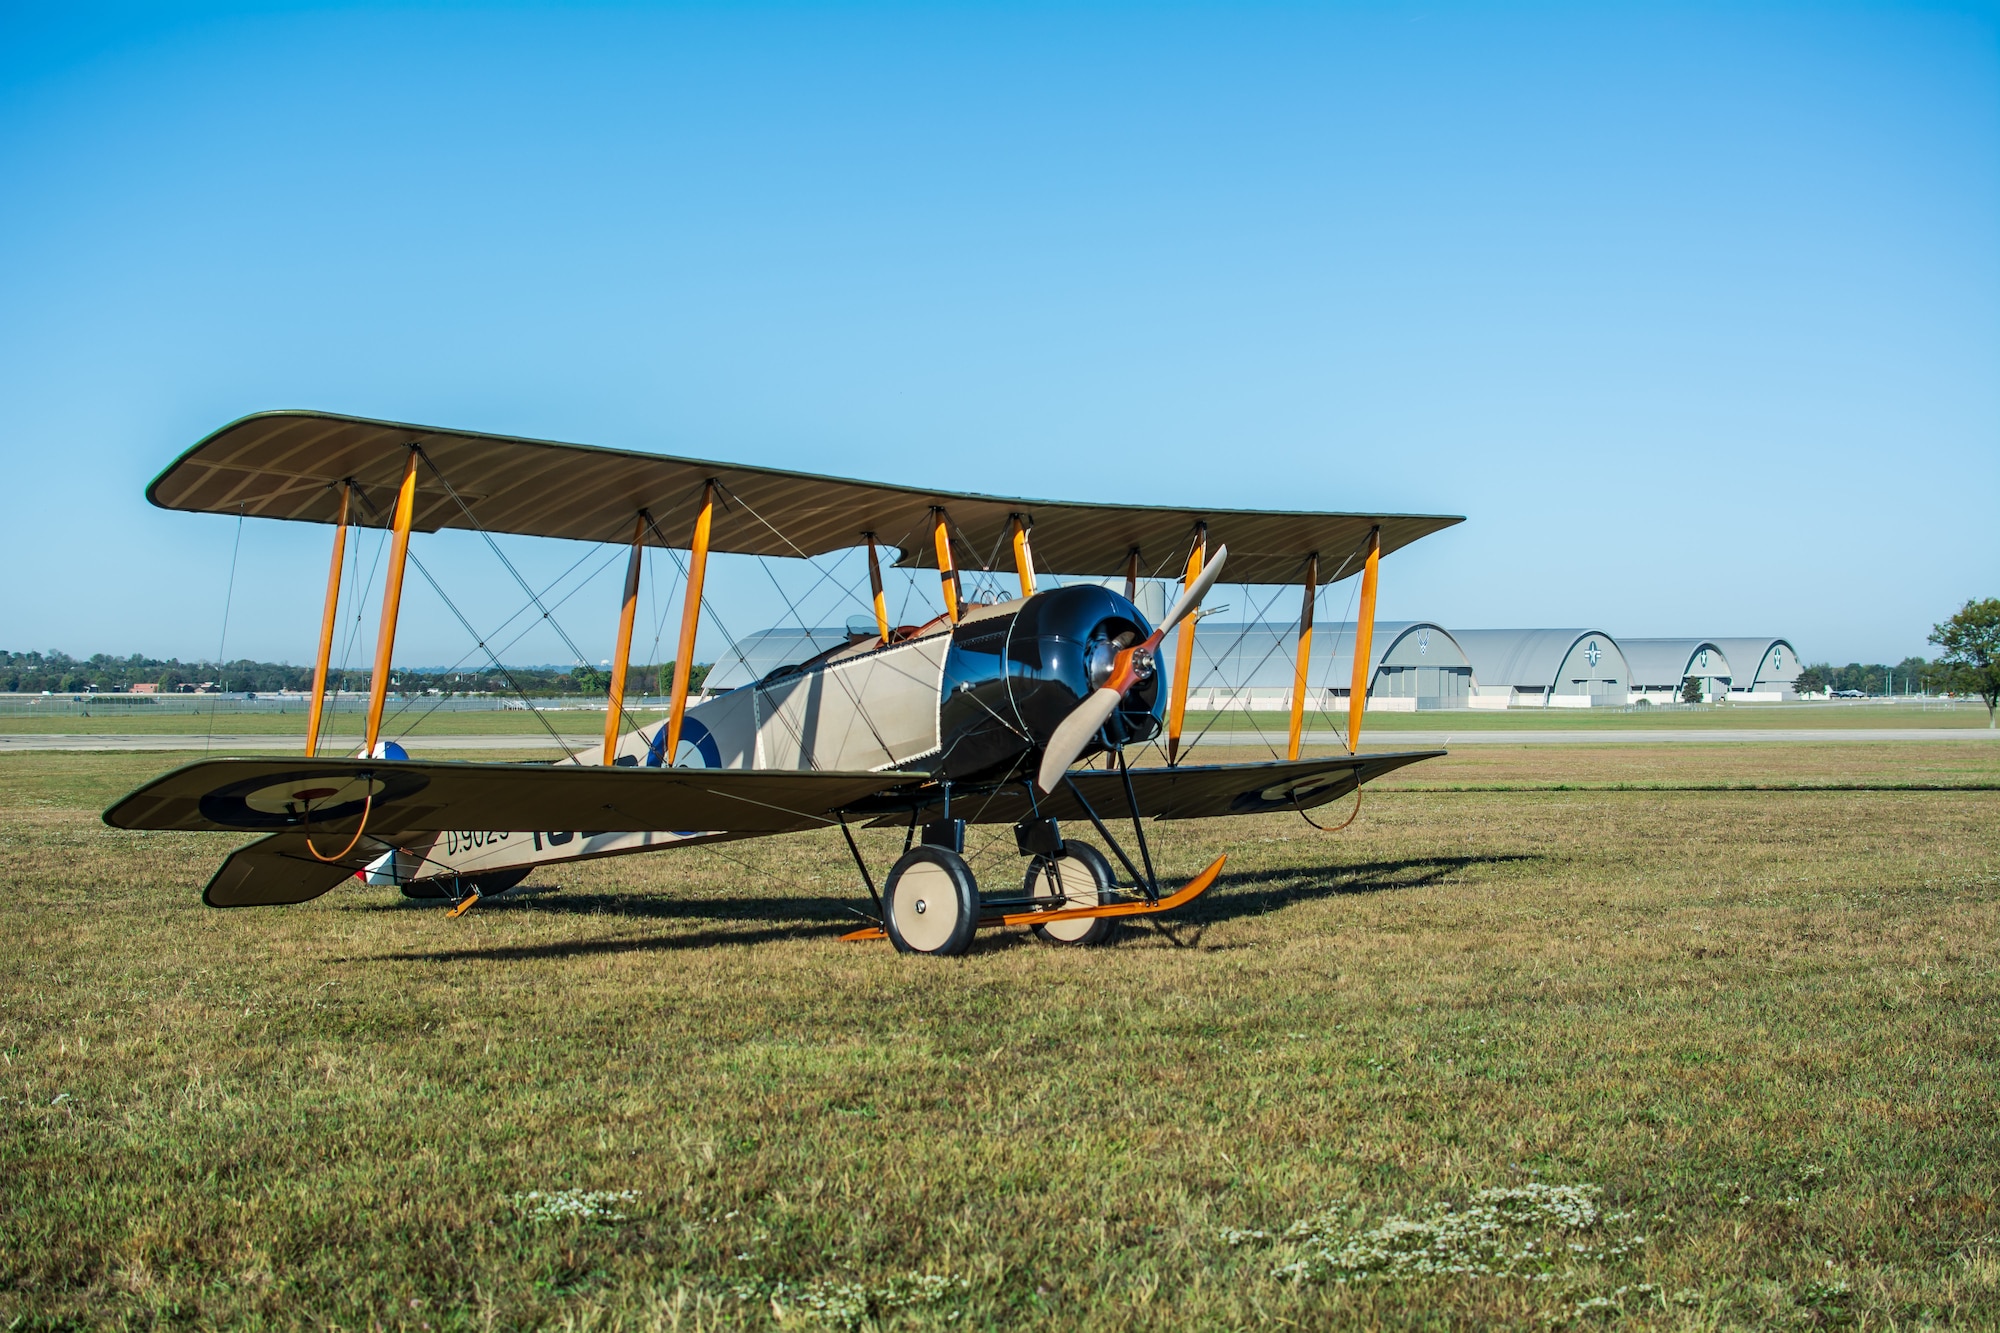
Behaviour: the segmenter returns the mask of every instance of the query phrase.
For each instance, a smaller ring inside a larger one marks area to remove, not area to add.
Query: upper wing
[[[1314,808],[1353,791],[1359,786],[1406,765],[1446,754],[1442,749],[1249,764],[1201,765],[1130,770],[1132,788],[1142,818],[1189,819]],[[1100,819],[1129,819],[1132,811],[1121,776],[1113,770],[1072,770],[1067,776]],[[1025,788],[1016,785],[982,796],[959,796],[953,801],[952,815],[978,823],[1016,822],[1029,815],[1031,807]],[[1041,815],[1067,819],[1087,817],[1067,783],[1034,805]],[[874,820],[881,826],[909,820],[907,804],[898,812]],[[929,801],[921,808],[920,819],[941,818],[941,802]]]
[[[707,480],[720,481],[726,498],[714,513],[711,550],[774,556],[812,556],[859,545],[865,532],[902,549],[904,566],[934,566],[930,511],[941,505],[970,548],[959,559],[982,561],[998,548],[1016,514],[1031,524],[1037,566],[1053,574],[1109,576],[1125,573],[1129,552],[1138,548],[1150,568],[1183,548],[1195,521],[1207,521],[1216,540],[1227,543],[1232,582],[1292,582],[1309,552],[1322,552],[1327,572],[1379,524],[1383,554],[1459,521],[1458,516],[1253,511],[1050,502],[865,482],[638,452],[444,430],[311,412],[259,413],[225,426],[183,454],[148,486],[148,498],[159,507],[332,523],[339,512],[339,483],[352,479],[380,514],[390,509],[411,444],[420,444],[443,478],[421,469],[415,511],[417,530],[456,527],[593,541],[630,542],[634,512],[644,508],[673,542],[689,531]]]
[[[705,830],[773,834],[832,822],[831,812],[891,788],[921,782],[926,774],[762,771],[338,759],[227,759],[204,760],[169,773],[127,795],[102,816],[114,828],[296,832],[319,839],[326,855],[362,826],[371,837],[451,829],[582,832]]]

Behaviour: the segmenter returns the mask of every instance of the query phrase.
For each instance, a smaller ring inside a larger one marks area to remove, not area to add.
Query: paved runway
[[[1368,750],[1424,749],[1479,744],[1618,745],[1672,743],[1788,743],[1978,741],[2000,741],[2000,732],[1984,728],[1937,727],[1929,728],[1687,728],[1672,728],[1427,731],[1375,731],[1365,733]],[[303,741],[299,736],[257,735],[32,734],[0,734],[0,753],[37,751],[296,752]],[[441,736],[404,742],[414,753],[491,750],[553,750],[545,736],[521,735]],[[1255,733],[1214,731],[1201,740],[1204,747],[1250,748],[1269,742],[1283,745],[1283,732],[1271,732],[1260,738]],[[565,737],[572,749],[590,754],[602,746],[601,734]],[[1316,731],[1307,733],[1306,744],[1316,746],[1344,745],[1344,733]]]

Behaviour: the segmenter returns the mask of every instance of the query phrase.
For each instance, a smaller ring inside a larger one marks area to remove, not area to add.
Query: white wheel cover
[[[1065,895],[1068,900],[1058,903],[1059,908],[1076,908],[1096,906],[1101,902],[1100,890],[1090,869],[1078,858],[1064,858],[1061,863],[1061,881],[1058,887],[1051,863],[1044,862],[1045,870],[1037,879],[1032,897],[1038,899]],[[1061,942],[1072,943],[1084,938],[1099,922],[1090,918],[1074,918],[1050,922],[1039,927],[1048,936]]]
[[[945,945],[958,926],[961,914],[958,892],[952,877],[944,868],[929,860],[918,860],[909,864],[897,879],[891,906],[899,934],[910,947],[921,952],[934,952]]]

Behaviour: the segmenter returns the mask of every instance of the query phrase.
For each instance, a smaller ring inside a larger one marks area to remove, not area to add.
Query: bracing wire
[[[589,667],[589,662],[575,642],[554,618],[549,609],[543,606],[539,597],[472,512],[470,508],[428,454],[419,446],[415,446],[418,453],[454,502],[521,588],[527,593],[534,604],[572,653],[578,665]]]
[[[1235,639],[1220,655],[1211,653],[1206,673],[1194,688],[1207,688],[1209,680],[1218,674],[1223,662],[1233,655],[1252,629],[1261,622],[1279,595],[1286,591],[1288,585],[1273,585],[1273,592],[1256,614],[1256,618],[1245,622]],[[1227,710],[1227,703],[1223,708],[1211,710],[1209,721],[1183,749],[1183,753],[1191,752],[1217,723]],[[1245,673],[1246,679],[1253,678],[1283,642],[1275,637],[1272,644],[1254,667]],[[1260,726],[1253,732],[1276,758],[1276,751]],[[1228,703],[1234,703],[1248,685],[1232,686]],[[1249,601],[1248,589],[1252,585],[1244,584],[1247,605]]]
[[[421,560],[412,553],[407,557],[418,567],[426,580],[437,593],[475,642],[479,650],[484,650],[490,661],[508,685],[530,711],[535,713],[536,717],[567,756],[574,760],[575,755],[562,740],[538,709],[534,708],[532,701],[500,660],[499,656],[489,645],[486,639],[482,638],[445,592],[437,581],[422,564]],[[553,591],[595,552],[588,550],[560,575],[543,589],[543,595]],[[554,604],[559,607],[584,586],[597,576],[616,554],[614,551],[611,556],[606,556],[595,570]],[[361,488],[356,486],[355,493],[371,517],[378,519],[384,517]],[[400,728],[398,735],[406,736],[427,717],[434,713],[442,703],[441,697],[438,703],[432,705],[409,726]],[[534,628],[536,622],[532,622],[498,651],[504,653]],[[406,704],[397,709],[391,716],[390,720],[399,722],[412,705]],[[501,623],[503,629],[527,610],[524,606]],[[528,589],[532,605],[538,607],[542,606],[541,597],[536,595],[532,589]],[[469,652],[460,657],[454,667],[461,665],[473,656]],[[361,608],[357,605],[357,618],[356,633],[358,636]],[[519,573],[509,564],[510,571],[514,572],[517,582],[521,581]],[[378,542],[377,555],[378,562],[383,547]],[[545,610],[544,617],[555,623]],[[494,546],[489,536],[487,539],[489,547]],[[374,572],[371,568],[370,579],[372,584]],[[431,464],[433,472],[437,471],[435,464]],[[464,502],[460,500],[460,507],[464,510]],[[505,558],[502,554],[501,558],[505,563]],[[469,511],[466,516],[471,519]],[[441,482],[445,479],[440,475]]]
[[[469,635],[474,637],[485,651],[494,668],[522,700],[548,733],[550,737],[571,761],[576,760],[576,752],[572,751],[541,710],[534,708],[528,697],[499,658],[478,635],[473,626],[414,553],[407,553],[407,557],[445,604]]]
[[[379,530],[375,551],[366,580],[361,577],[359,560],[353,562],[350,602],[354,609],[353,619],[346,635],[341,656],[341,684],[344,689],[351,668],[352,656],[358,647],[362,631],[367,599],[367,589],[374,586],[375,576],[388,541],[387,530]],[[354,489],[354,495],[362,501],[363,507],[373,511],[358,483]],[[335,706],[330,711],[329,716],[338,716],[337,697]]]
[[[534,630],[540,622],[531,621],[511,639],[500,646],[497,653],[467,625],[476,642],[476,647],[462,655],[446,671],[454,671],[471,659],[476,651],[484,651],[495,661]],[[572,588],[553,603],[551,609],[558,609],[595,580],[616,559],[618,552],[614,549],[600,559],[599,564]],[[441,697],[407,726],[400,729],[398,735],[407,736],[442,705]],[[501,673],[509,685],[522,700],[525,706],[533,708],[532,700],[502,667]],[[580,559],[556,579],[543,588],[544,598],[582,563]],[[399,722],[412,705],[405,704],[391,715],[389,721]],[[503,629],[528,609],[525,605],[501,624]],[[460,616],[461,623],[466,624],[465,618]],[[438,586],[433,580],[433,588]]]
[[[226,639],[233,599],[233,587],[239,554],[245,514],[244,507],[239,504],[239,519],[233,542],[217,656],[217,689],[211,703],[208,732],[204,748],[205,755],[212,746],[215,725],[222,687],[226,682],[223,666],[225,659]]]

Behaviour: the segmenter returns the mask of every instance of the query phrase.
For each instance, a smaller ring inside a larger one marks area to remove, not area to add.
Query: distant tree
[[[1702,702],[1701,680],[1694,676],[1686,676],[1682,682],[1681,693],[1681,702],[1688,704],[1698,704]]]
[[[1831,668],[1823,663],[1803,667],[1794,683],[1794,690],[1800,694],[1824,694],[1830,687]]]
[[[1996,706],[2000,706],[2000,597],[1969,601],[1948,621],[1934,626],[1928,641],[1944,649],[1933,669],[1951,691],[1978,695],[1989,710],[1989,729],[1995,728]]]

